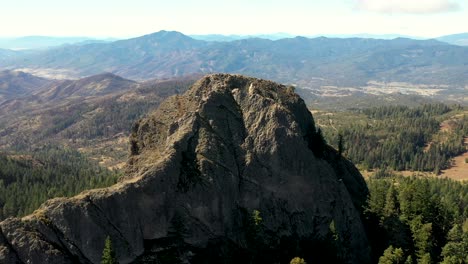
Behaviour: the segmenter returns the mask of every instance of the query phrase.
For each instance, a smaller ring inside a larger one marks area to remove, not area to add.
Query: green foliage
[[[339,155],[342,155],[344,149],[343,144],[343,137],[340,133],[338,136],[338,149]]]
[[[297,257],[293,258],[290,262],[290,264],[307,264],[304,259],[299,257]]]
[[[46,200],[54,197],[67,196],[72,196],[84,190],[89,189],[109,186],[115,183],[118,177],[117,173],[103,168],[88,159],[78,152],[70,149],[63,149],[59,147],[48,146],[39,150],[32,154],[12,155],[0,154],[0,220],[10,216],[22,216],[30,213],[39,207]]]
[[[411,221],[410,225],[413,236],[414,245],[416,250],[416,255],[418,258],[418,264],[420,261],[427,262],[430,258],[430,254],[434,245],[433,240],[433,232],[432,223],[422,223],[422,216],[417,216]]]
[[[422,257],[417,260],[417,263],[420,264],[431,264],[432,262],[431,257],[429,253],[425,253]]]
[[[116,258],[114,250],[112,244],[112,242],[109,236],[108,235],[105,241],[105,244],[102,255],[101,264],[116,264],[118,263]]]
[[[336,243],[339,239],[339,235],[336,229],[336,225],[334,220],[333,219],[330,223],[329,227],[329,231],[331,235],[332,241],[333,239]]]
[[[384,251],[391,246],[402,249],[406,256],[406,260],[410,263],[415,260],[419,263],[433,263],[443,261],[450,263],[450,261],[466,259],[468,250],[468,233],[462,229],[468,218],[468,184],[447,179],[404,177],[389,177],[378,179],[374,178],[367,181],[370,194],[364,214],[370,240],[374,251],[378,256],[382,256]]]
[[[379,259],[378,263],[381,264],[398,264],[403,263],[404,259],[404,253],[402,249],[400,248],[394,248],[393,246],[389,246],[384,252],[382,256]]]
[[[411,255],[409,255],[406,259],[404,264],[413,264],[413,259]]]
[[[260,215],[260,211],[258,210],[253,210],[252,215],[252,219],[255,226],[257,226],[261,224],[263,220],[261,216]]]
[[[446,264],[451,263],[467,263],[468,259],[468,232],[464,231],[460,225],[455,224],[452,229],[448,233],[447,237],[448,241],[447,244],[443,247],[442,251],[443,261],[442,263]]]
[[[391,184],[386,194],[385,205],[383,209],[383,217],[387,218],[398,215],[399,213],[399,206],[397,196],[397,192],[395,188],[394,184]]]
[[[338,143],[337,148],[342,150],[344,155],[357,164],[368,170],[381,169],[424,171],[437,173],[451,165],[449,159],[466,151],[463,141],[468,132],[468,116],[461,116],[451,119],[446,118],[455,115],[463,108],[459,106],[449,106],[442,104],[428,104],[413,108],[402,106],[384,106],[355,111],[353,115],[349,113],[336,113],[331,116],[337,119],[341,116],[345,116],[336,122],[330,119],[330,115],[314,115],[321,126],[328,141]],[[447,120],[451,130],[443,132],[440,131],[440,123]]]

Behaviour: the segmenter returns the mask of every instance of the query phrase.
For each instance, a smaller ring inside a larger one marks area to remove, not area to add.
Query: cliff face
[[[134,125],[130,139],[131,146],[126,178],[110,188],[88,191],[72,198],[59,198],[48,201],[32,215],[19,219],[10,218],[0,223],[0,263],[41,263],[99,263],[106,236],[110,235],[120,263],[138,262],[171,263],[244,263],[255,260],[259,263],[284,263],[298,254],[319,261],[331,256],[337,256],[342,262],[357,263],[369,263],[369,248],[359,213],[360,207],[366,198],[367,190],[364,180],[355,167],[322,142],[315,130],[314,121],[304,102],[290,88],[268,81],[234,75],[215,74],[199,80],[187,93],[167,99],[158,110]]]

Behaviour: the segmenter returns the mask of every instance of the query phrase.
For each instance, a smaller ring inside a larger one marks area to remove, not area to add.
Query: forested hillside
[[[52,87],[56,93],[47,90],[42,90],[31,96],[9,101],[0,105],[0,149],[12,151],[32,151],[39,145],[52,143],[69,146],[103,162],[109,167],[120,164],[125,160],[127,153],[127,138],[133,123],[155,108],[167,97],[187,90],[197,77],[190,77],[161,81],[152,81],[136,84],[120,79],[120,77],[107,74],[92,77],[62,84]],[[79,85],[84,83],[95,90],[102,89],[98,92],[94,92],[91,88],[86,89]],[[106,94],[98,94],[103,92],[102,88],[106,88]]]
[[[373,249],[374,261],[384,264],[391,263],[468,263],[468,184],[447,179],[405,177],[387,177],[385,178],[373,178],[367,181],[370,195],[365,212],[366,226],[371,244]]]
[[[449,106],[442,104],[426,104],[418,107],[394,106],[377,107],[366,109],[356,109],[349,112],[317,112],[315,116],[318,123],[322,128],[328,143],[337,147],[340,140],[343,154],[355,163],[359,164],[363,170],[388,169],[399,171],[405,170],[434,172],[436,174],[450,166],[450,159],[466,151],[463,139],[468,136],[468,111],[460,106]]]
[[[84,190],[108,186],[116,182],[120,172],[109,170],[107,167],[122,168],[128,154],[127,138],[133,123],[158,106],[163,99],[174,94],[185,91],[194,81],[194,77],[190,77],[164,81],[152,81],[136,84],[109,74],[103,74],[75,81],[65,81],[57,84],[50,89],[42,89],[35,91],[35,95],[8,101],[0,106],[0,192],[0,220],[9,216],[22,216],[30,213],[46,200],[57,196],[72,196]]]
[[[75,150],[49,145],[37,150],[31,154],[0,154],[0,220],[10,216],[22,216],[30,213],[36,209],[41,204],[48,199],[63,196],[72,196],[84,190],[109,186],[115,183],[119,176],[119,172],[114,172],[101,167],[95,162],[91,161]]]

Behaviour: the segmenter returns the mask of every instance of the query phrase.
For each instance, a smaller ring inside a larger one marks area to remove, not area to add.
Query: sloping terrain
[[[32,95],[46,101],[59,101],[65,99],[69,100],[74,97],[104,96],[110,94],[127,90],[132,90],[137,84],[136,82],[128,80],[110,73],[101,74],[92,76],[75,81],[65,81],[59,82],[47,88],[47,90],[41,91]]]
[[[7,100],[16,98],[31,94],[38,90],[42,87],[52,83],[52,80],[46,79],[22,72],[5,70],[6,71],[0,71],[0,104]]]
[[[438,37],[437,39],[444,42],[451,43],[449,44],[464,46],[468,46],[468,33],[458,33],[460,34],[455,34]]]
[[[106,235],[112,239],[119,263],[174,263],[179,262],[204,263],[259,263],[288,262],[299,253],[312,262],[368,263],[370,259],[369,246],[360,217],[360,209],[367,197],[367,189],[362,177],[353,165],[324,143],[304,102],[294,93],[293,89],[268,81],[238,76],[220,74],[208,76],[200,80],[186,93],[168,98],[156,111],[134,125],[130,139],[131,151],[126,179],[110,188],[88,191],[73,198],[59,198],[49,201],[33,214],[21,219],[8,219],[0,223],[0,261],[13,263],[30,261],[34,263],[99,263]]]
[[[0,103],[0,150],[31,151],[45,144],[52,143],[72,147],[99,161],[103,166],[110,167],[116,166],[121,167],[127,153],[127,138],[132,124],[138,119],[150,111],[156,108],[163,99],[174,94],[184,92],[196,80],[196,76],[168,80],[150,81],[142,83],[138,83],[110,74],[101,74],[73,81],[69,80],[52,82],[32,94]]]

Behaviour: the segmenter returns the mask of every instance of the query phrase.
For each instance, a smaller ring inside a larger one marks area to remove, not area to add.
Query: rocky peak
[[[135,124],[131,138],[132,150],[130,161],[130,168],[134,170],[134,164],[138,162],[140,155],[145,159],[155,154],[164,151],[171,140],[179,140],[176,136],[180,135],[180,129],[190,124],[186,132],[193,133],[199,130],[199,128],[207,126],[210,133],[215,133],[215,140],[222,140],[223,145],[229,143],[229,147],[241,147],[247,143],[254,144],[245,148],[256,147],[253,139],[265,141],[276,140],[286,140],[281,136],[289,130],[302,135],[306,135],[309,129],[315,128],[313,119],[302,99],[294,93],[294,88],[282,86],[270,81],[245,77],[239,75],[215,74],[203,78],[194,85],[186,94],[170,98],[161,105],[159,110],[153,113],[147,118]],[[268,130],[266,135],[249,131],[261,128]],[[244,142],[249,134],[253,132],[255,137]],[[144,165],[137,164],[138,168],[148,166],[149,162],[144,161]],[[177,132],[177,134],[167,134]]]
[[[236,75],[214,74],[202,78],[186,93],[168,98],[157,110],[135,124],[130,137],[130,155],[127,168],[127,177],[113,187],[85,192],[75,197],[54,199],[47,202],[33,214],[22,219],[8,219],[0,224],[0,260],[40,263],[99,263],[106,236],[111,236],[120,263],[245,263],[254,260],[258,263],[285,263],[297,255],[304,256],[310,262],[329,262],[369,263],[369,247],[360,217],[360,207],[368,194],[365,183],[355,167],[326,145],[316,130],[312,116],[301,98],[294,93],[294,89],[268,81]]]

